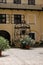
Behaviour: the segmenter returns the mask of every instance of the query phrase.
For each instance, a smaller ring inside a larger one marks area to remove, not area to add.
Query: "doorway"
[[[10,35],[7,31],[3,30],[0,30],[0,36],[4,37],[6,39],[10,42]]]
[[[35,33],[29,33],[29,36],[33,39],[35,40]]]

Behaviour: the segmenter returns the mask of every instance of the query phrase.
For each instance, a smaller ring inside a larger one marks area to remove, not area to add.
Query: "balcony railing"
[[[40,5],[33,5],[23,4],[19,4],[7,3],[0,3],[0,8],[7,9],[16,9],[27,10],[42,10],[42,6]]]

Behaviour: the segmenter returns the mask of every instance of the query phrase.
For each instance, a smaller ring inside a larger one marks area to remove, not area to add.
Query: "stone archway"
[[[0,30],[0,36],[2,36],[7,39],[9,40],[10,43],[10,36],[9,32],[8,32],[4,30]]]

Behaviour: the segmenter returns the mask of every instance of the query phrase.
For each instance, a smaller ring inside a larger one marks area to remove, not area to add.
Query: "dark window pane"
[[[28,0],[28,4],[31,5],[35,5],[35,0]]]
[[[0,23],[6,23],[6,14],[0,14]]]
[[[33,39],[35,40],[35,33],[29,33],[29,36]]]
[[[21,22],[21,15],[14,15],[14,23],[16,24],[20,24]]]
[[[31,3],[31,4],[35,5],[35,0],[32,0]]]
[[[25,35],[26,30],[21,30],[20,34],[23,35]]]
[[[17,4],[21,4],[21,0],[14,0],[14,3]]]

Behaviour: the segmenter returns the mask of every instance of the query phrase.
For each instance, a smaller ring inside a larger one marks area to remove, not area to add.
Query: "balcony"
[[[32,5],[24,4],[20,4],[8,3],[0,3],[0,9],[12,9],[23,10],[42,10],[42,6],[40,5]]]

